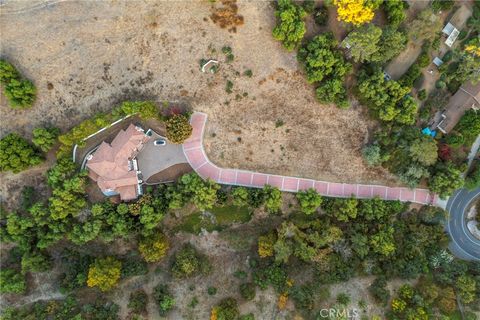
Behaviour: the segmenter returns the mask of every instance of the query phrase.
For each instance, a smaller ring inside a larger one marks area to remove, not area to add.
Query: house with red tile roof
[[[119,195],[121,200],[126,201],[133,200],[142,194],[141,181],[141,173],[138,168],[136,157],[150,137],[146,135],[143,129],[132,124],[125,130],[120,130],[111,143],[102,142],[94,153],[88,156],[86,166],[89,172],[89,177],[96,182],[103,193],[107,196]]]

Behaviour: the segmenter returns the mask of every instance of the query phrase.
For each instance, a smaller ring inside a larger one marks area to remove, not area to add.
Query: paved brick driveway
[[[437,199],[436,195],[432,194],[426,189],[411,189],[399,187],[390,187],[374,185],[354,184],[350,184],[330,182],[301,178],[260,173],[237,169],[220,168],[211,162],[206,155],[203,146],[203,134],[208,115],[196,111],[192,116],[190,122],[193,128],[192,136],[183,144],[183,150],[188,161],[192,168],[204,179],[208,178],[222,184],[261,188],[266,184],[277,187],[282,191],[295,192],[312,188],[316,189],[318,193],[325,196],[338,197],[372,198],[377,197],[386,200],[396,200],[412,202],[423,204],[434,204]]]

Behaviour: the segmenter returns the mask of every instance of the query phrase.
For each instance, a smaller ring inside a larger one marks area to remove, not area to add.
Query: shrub
[[[238,320],[255,320],[255,318],[253,314],[254,313],[248,313],[250,314],[242,315],[238,318],[240,319]]]
[[[296,308],[306,310],[312,310],[314,307],[316,295],[315,294],[314,289],[312,284],[307,284],[303,285],[294,287],[291,293],[291,298],[292,296]]]
[[[362,153],[363,157],[369,166],[373,166],[378,165],[381,163],[381,153],[380,146],[376,144],[366,145],[362,150]]]
[[[265,202],[265,209],[270,213],[278,213],[280,210],[282,206],[282,194],[280,190],[278,188],[269,186],[270,185],[265,185],[263,189],[264,196]]]
[[[242,297],[247,300],[252,300],[254,299],[256,294],[255,285],[255,284],[250,282],[248,283],[244,283],[240,285],[240,292]]]
[[[51,261],[49,256],[38,251],[32,252],[27,252],[23,254],[21,262],[22,273],[30,272],[28,271],[35,272],[43,272],[51,269],[52,265]]]
[[[381,277],[375,279],[371,286],[369,287],[369,291],[372,295],[376,301],[382,303],[382,305],[386,306],[390,298],[390,293],[388,289],[386,288],[387,284],[387,282],[385,278]]]
[[[440,80],[438,80],[437,82],[436,80],[435,87],[438,89],[445,89],[446,87],[446,83],[444,81]]]
[[[121,262],[112,257],[105,258],[101,258],[95,259],[94,263],[89,266],[87,285],[90,287],[98,286],[101,291],[107,291],[113,289],[117,284],[120,278],[122,265]]]
[[[176,114],[166,120],[166,131],[167,139],[173,143],[177,144],[181,144],[187,139],[191,136],[193,129],[188,120],[186,116],[180,114]]]
[[[217,292],[217,288],[213,287],[208,287],[207,291],[208,295],[212,296],[216,294]]]
[[[436,12],[443,11],[447,11],[453,8],[455,1],[453,0],[433,0],[431,4],[431,6],[435,13]]]
[[[0,271],[0,293],[12,293],[21,294],[25,293],[26,289],[26,284],[24,276],[20,273],[13,269],[6,268],[2,268]]]
[[[414,63],[408,70],[401,78],[399,81],[404,87],[412,87],[414,83],[421,75],[421,71],[418,64]]]
[[[10,171],[17,173],[42,162],[43,160],[39,152],[34,147],[29,144],[27,140],[15,133],[11,133],[0,139],[0,171]]]
[[[148,297],[144,290],[142,288],[131,293],[129,298],[128,307],[129,308],[135,313],[145,313],[147,309],[146,309],[148,302]]]
[[[429,181],[429,187],[431,191],[437,193],[441,199],[444,199],[452,194],[456,190],[462,187],[464,183],[464,180],[462,175],[462,171],[457,168],[451,163],[445,164],[439,164],[435,169],[435,171],[432,177]]]
[[[480,187],[480,165],[477,164],[473,169],[467,176],[465,180],[465,187],[470,190],[473,190],[479,187]]]
[[[425,89],[421,89],[423,90],[420,90],[417,94],[418,99],[422,101],[426,100],[427,96],[426,90]]]
[[[243,187],[237,187],[233,189],[231,193],[230,193],[233,199],[233,204],[236,206],[242,207],[248,205],[248,198],[249,194],[247,188]]]
[[[165,316],[175,305],[175,299],[170,293],[167,286],[162,284],[159,284],[159,285],[155,287],[153,293],[153,297],[157,304],[159,308],[159,312],[161,316]]]
[[[303,19],[306,15],[305,10],[300,6],[294,3],[290,0],[280,0],[278,3],[278,7],[275,13],[277,20],[277,24],[274,28],[272,34],[275,39],[281,41],[284,47],[289,51],[293,50],[301,41],[306,31],[306,28]]]
[[[303,213],[308,215],[314,213],[322,203],[322,198],[315,189],[311,188],[310,189],[303,191],[299,191],[296,196],[298,200],[300,205],[300,209]]]
[[[260,236],[258,239],[258,253],[261,258],[270,257],[274,255],[274,245],[277,239],[276,235],[274,231],[272,231],[268,233],[268,234]]]
[[[147,264],[143,261],[136,257],[129,257],[123,260],[122,259],[122,263],[121,278],[126,278],[134,276],[143,275],[147,274],[148,272],[148,268]]]
[[[419,57],[418,56],[417,63],[420,68],[424,68],[428,66],[430,63],[430,55],[429,57],[428,53],[422,53]]]
[[[314,15],[313,15],[315,23],[320,26],[324,26],[327,24],[328,20],[328,10],[326,7],[322,6],[315,10]]]
[[[216,316],[215,319],[220,320],[233,320],[237,319],[239,315],[239,311],[237,301],[233,298],[228,297],[224,299],[216,306],[212,309],[212,315],[214,314]],[[212,316],[211,319],[213,318]]]
[[[121,104],[120,108],[125,115],[138,114],[141,118],[146,119],[156,118],[158,115],[158,110],[154,102],[150,101],[126,101]]]
[[[172,266],[172,272],[175,277],[180,278],[184,278],[191,277],[199,273],[203,273],[204,274],[209,272],[211,267],[206,257],[199,254],[192,245],[186,244],[176,253],[174,258],[174,262]]]
[[[345,293],[341,293],[337,295],[337,297],[336,301],[342,305],[346,306],[351,303],[351,299],[349,295]]]
[[[384,7],[387,17],[389,24],[393,26],[393,27],[397,27],[405,20],[406,16],[406,14],[404,8],[404,1],[402,0],[389,0],[383,2]]]
[[[55,143],[60,132],[61,131],[57,128],[52,127],[48,128],[37,128],[33,130],[33,137],[32,141],[35,146],[44,152],[48,152]]]
[[[167,238],[161,233],[155,233],[148,237],[142,238],[139,242],[139,250],[146,262],[156,262],[161,260],[166,254],[169,248],[169,244]]]
[[[11,107],[14,108],[28,108],[32,106],[35,100],[36,96],[36,89],[32,82],[26,79],[22,79],[20,73],[16,70],[14,66],[4,60],[0,60],[0,82],[4,87],[4,93],[8,100]]]

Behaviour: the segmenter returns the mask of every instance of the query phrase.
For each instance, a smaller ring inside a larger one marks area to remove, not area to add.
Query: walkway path
[[[266,184],[277,187],[282,191],[295,192],[311,188],[315,188],[319,194],[326,196],[337,197],[344,197],[369,198],[378,197],[385,200],[396,200],[413,202],[423,204],[436,204],[437,200],[436,196],[431,194],[428,189],[411,189],[399,187],[390,187],[374,185],[355,184],[337,183],[301,178],[260,173],[237,169],[220,168],[210,161],[206,155],[203,145],[203,135],[205,126],[207,119],[207,114],[196,112],[192,116],[190,122],[193,128],[192,136],[183,144],[183,150],[188,161],[192,168],[203,178],[209,178],[221,184],[251,187],[261,188]]]

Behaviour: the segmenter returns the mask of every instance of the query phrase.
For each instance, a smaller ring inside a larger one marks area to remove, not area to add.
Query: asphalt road
[[[463,189],[456,191],[448,200],[446,209],[450,214],[449,223],[448,221],[447,229],[452,239],[449,247],[453,254],[459,258],[467,260],[471,260],[480,261],[480,240],[475,238],[467,229],[466,221],[467,207],[473,202],[475,198],[480,196],[480,188],[470,191]]]

